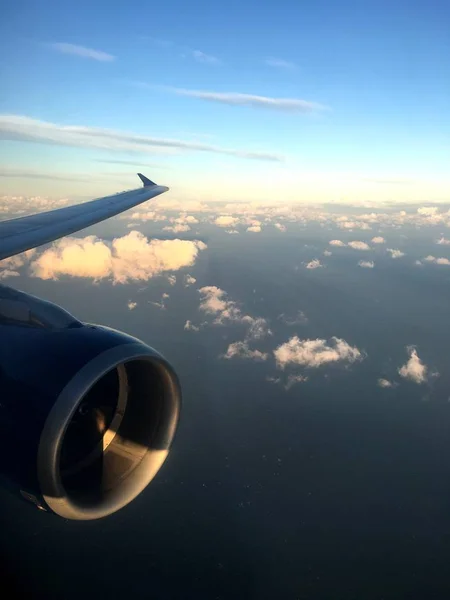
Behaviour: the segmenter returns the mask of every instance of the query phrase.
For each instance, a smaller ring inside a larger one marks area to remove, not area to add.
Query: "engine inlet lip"
[[[37,475],[43,499],[51,511],[64,518],[78,520],[89,520],[101,518],[115,512],[133,500],[148,484],[157,472],[167,457],[177,427],[181,405],[181,392],[178,379],[170,364],[156,351],[140,343],[120,344],[101,353],[85,365],[68,383],[60,393],[47,418],[40,438],[37,459]],[[68,494],[63,485],[60,472],[60,453],[66,430],[78,406],[92,386],[112,369],[121,364],[138,360],[150,362],[162,379],[167,400],[171,405],[168,417],[161,427],[159,439],[164,441],[162,447],[155,449],[149,448],[141,462],[121,486],[120,492],[108,494],[100,505],[88,507],[80,504]]]

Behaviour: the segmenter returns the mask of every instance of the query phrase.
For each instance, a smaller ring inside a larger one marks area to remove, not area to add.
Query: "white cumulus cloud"
[[[189,320],[187,320],[184,326],[184,330],[186,330],[198,332],[200,329],[200,327],[195,325]]]
[[[333,246],[342,247],[346,246],[346,244],[340,240],[332,240],[328,243]]]
[[[444,238],[446,237],[441,237],[440,239],[436,241],[437,244],[442,245],[450,245],[450,239]]]
[[[390,253],[392,258],[395,259],[405,256],[405,253],[404,253],[398,249],[392,249],[390,248],[386,251]]]
[[[248,232],[252,232],[256,233],[261,232],[261,226],[257,225],[253,225],[253,226],[248,227],[246,231]]]
[[[363,268],[368,268],[370,269],[374,268],[375,264],[373,261],[364,261],[362,260],[358,262],[358,266],[359,266]]]
[[[229,345],[226,353],[222,357],[226,359],[237,358],[249,359],[257,361],[266,361],[269,355],[258,350],[251,350],[249,347],[247,342],[243,341],[239,341],[233,343]]]
[[[43,279],[56,279],[63,274],[75,277],[87,277],[96,280],[110,278],[115,283],[125,283],[131,280],[147,280],[166,271],[174,271],[194,264],[199,252],[207,247],[202,241],[168,240],[150,240],[138,231],[133,231],[108,243],[94,236],[79,238],[67,237],[53,244],[51,248],[46,250],[31,263],[31,271],[34,276]]]
[[[163,227],[163,231],[178,233],[189,231],[191,229],[189,225],[185,224],[180,224],[176,224],[171,226],[167,226]]]
[[[312,270],[323,267],[319,259],[313,259],[305,265],[307,270],[308,269]]]
[[[368,251],[370,248],[368,244],[364,242],[360,241],[352,241],[348,243],[348,246],[356,250]]]
[[[275,349],[274,354],[278,367],[282,369],[291,364],[296,364],[311,368],[316,368],[322,365],[335,362],[345,362],[352,363],[362,359],[363,355],[358,348],[350,346],[345,340],[336,337],[332,337],[329,343],[324,339],[306,339],[302,340],[295,336]]]
[[[214,220],[214,222],[217,226],[226,228],[229,227],[233,227],[239,222],[238,218],[227,215],[221,215]]]
[[[406,364],[401,367],[398,371],[401,376],[414,382],[418,384],[424,383],[427,378],[427,368],[418,356],[417,351],[414,346],[409,346],[407,350],[410,356],[410,357]]]
[[[278,229],[279,231],[284,232],[286,231],[286,226],[284,224],[278,223],[276,223],[275,222],[274,227]]]
[[[424,261],[433,263],[438,265],[449,266],[450,266],[450,260],[444,257],[437,258],[431,255],[429,255],[423,259]]]
[[[188,286],[195,284],[197,280],[192,276],[189,274],[188,273],[185,277],[185,285]]]
[[[390,388],[394,387],[394,384],[390,381],[386,379],[382,378],[379,378],[377,384],[378,382],[378,386],[382,388]]]
[[[377,244],[382,244],[386,242],[386,241],[383,237],[379,236],[377,236],[371,239],[372,243]]]

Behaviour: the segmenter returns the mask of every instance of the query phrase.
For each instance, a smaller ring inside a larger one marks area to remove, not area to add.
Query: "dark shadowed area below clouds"
[[[450,552],[450,375],[448,371],[450,328],[450,267],[413,263],[427,255],[450,256],[450,246],[436,246],[436,228],[358,231],[288,223],[285,234],[268,225],[260,233],[231,234],[203,222],[179,238],[205,241],[207,249],[199,253],[194,265],[176,271],[176,284],[171,285],[164,274],[153,279],[114,285],[109,281],[62,277],[58,282],[29,277],[26,272],[4,282],[59,303],[81,319],[122,329],[160,350],[177,368],[184,390],[183,415],[173,452],[153,483],[127,508],[104,520],[83,523],[67,522],[39,513],[2,493],[2,548],[7,548],[10,562],[20,564],[23,586],[46,598],[115,597],[172,599],[301,598],[447,598],[450,592],[447,569]],[[245,314],[266,319],[273,334],[251,342],[250,346],[270,355],[266,361],[219,358],[231,343],[245,339],[245,329],[241,322],[212,325],[215,316],[199,311],[201,287],[216,286]],[[293,366],[278,370],[272,352],[295,335],[301,340],[340,338],[360,350],[363,360],[329,363],[316,368]],[[409,345],[414,345],[428,372],[427,382],[420,385],[399,375],[398,369],[407,362]],[[116,220],[93,230],[100,238],[127,234],[126,221]],[[370,251],[328,245],[332,239],[367,241]],[[285,378],[290,374],[304,374],[309,380],[286,388],[266,378]],[[147,222],[137,228],[147,235],[161,233],[161,225]],[[306,318],[291,326],[279,314],[294,318],[301,310]],[[406,256],[393,260],[385,247],[401,249]],[[183,330],[187,319],[196,325],[208,322],[197,331]],[[387,241],[383,246],[369,242],[374,235],[384,235]],[[325,266],[306,270],[305,264],[316,258]],[[359,260],[374,261],[374,269],[358,268]],[[382,377],[396,385],[383,389],[376,382]],[[168,292],[164,310],[150,302],[158,302]],[[184,275],[196,277],[196,284],[186,286]]]

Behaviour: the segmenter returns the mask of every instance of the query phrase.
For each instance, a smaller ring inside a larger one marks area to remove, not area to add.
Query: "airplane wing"
[[[75,205],[42,213],[0,222],[0,260],[4,259],[36,247],[53,241],[104,220],[168,191],[168,187],[157,185],[142,174],[137,173],[143,183],[143,187],[138,189],[124,192]]]

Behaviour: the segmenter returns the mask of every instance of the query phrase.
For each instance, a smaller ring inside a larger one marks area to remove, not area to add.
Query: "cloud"
[[[355,229],[370,230],[371,228],[368,224],[362,221],[352,221],[346,220],[344,217],[344,220],[339,220],[339,217],[336,221],[339,228],[344,229],[348,229],[350,230]]]
[[[390,388],[395,387],[394,383],[386,379],[380,378],[377,383],[378,383],[378,386],[382,388]]]
[[[362,260],[358,262],[358,266],[359,266],[363,268],[368,268],[370,269],[374,268],[375,264],[373,261],[364,261]]]
[[[194,59],[198,62],[205,64],[214,65],[219,65],[221,61],[216,57],[212,55],[207,54],[199,50],[192,50],[192,55]]]
[[[424,261],[433,263],[439,265],[450,266],[450,260],[446,258],[442,257],[441,258],[437,258],[431,255],[429,255],[423,259]]]
[[[12,277],[16,277],[20,275],[18,270],[22,267],[35,255],[36,251],[35,249],[31,249],[17,255],[4,259],[0,261],[0,279],[6,279]]]
[[[377,244],[382,244],[386,242],[386,241],[383,237],[379,236],[377,236],[371,239],[372,243]]]
[[[438,207],[422,207],[417,209],[417,213],[421,215],[428,216],[433,216],[437,214],[439,210]]]
[[[307,376],[299,375],[292,375],[294,374],[287,376],[287,380],[285,386],[284,386],[287,391],[292,388],[295,384],[299,383],[303,383],[308,381],[308,377]]]
[[[221,357],[226,359],[237,358],[249,359],[257,361],[266,361],[269,355],[258,350],[251,350],[249,347],[247,342],[243,341],[239,341],[229,345],[226,353]]]
[[[109,164],[115,164],[128,165],[133,167],[140,166],[148,167],[149,168],[166,169],[171,168],[166,165],[155,164],[149,163],[142,161],[142,159],[136,158],[135,160],[105,159],[93,159],[94,162]]]
[[[342,247],[346,246],[346,244],[340,240],[332,240],[328,243],[333,246]]]
[[[252,232],[256,233],[261,232],[261,226],[257,225],[252,225],[254,226],[250,226],[245,230],[248,232]]]
[[[147,280],[166,271],[172,271],[193,265],[200,251],[206,249],[207,245],[200,241],[172,240],[150,240],[138,231],[132,231],[125,236],[106,242],[94,236],[79,238],[66,237],[55,243],[30,264],[33,276],[43,279],[57,279],[62,275],[91,278],[97,280],[107,278],[112,279],[114,283],[124,283],[135,280]]]
[[[244,315],[241,319],[242,323],[249,325],[249,328],[246,335],[246,340],[255,340],[264,338],[268,335],[272,335],[272,331],[269,329],[267,321],[263,318],[259,317],[255,318],[248,315]]]
[[[109,62],[114,61],[116,57],[108,53],[101,51],[92,49],[87,47],[76,45],[68,43],[52,43],[48,45],[53,49],[62,53],[67,54],[73,55],[98,61],[103,62]]]
[[[196,142],[154,137],[106,129],[73,125],[61,125],[18,115],[0,115],[0,139],[7,140],[32,142],[63,146],[107,149],[115,151],[131,151],[145,153],[155,153],[156,150],[166,152],[170,150],[207,152],[244,158],[274,161],[282,161],[281,157],[272,153],[222,148],[217,146]]]
[[[137,306],[137,302],[131,301],[129,301],[127,305],[127,306],[130,311],[135,309]]]
[[[269,58],[265,60],[265,64],[272,67],[285,70],[295,70],[297,67],[295,63],[294,62],[281,59],[273,58]]]
[[[10,178],[31,179],[39,179],[61,181],[81,182],[88,183],[92,183],[92,176],[70,174],[70,175],[50,173],[46,173],[7,167],[0,167],[0,177]]]
[[[387,251],[388,252],[391,254],[391,258],[396,259],[405,256],[405,253],[404,253],[398,249],[392,249],[388,248]]]
[[[163,231],[165,231],[177,233],[189,231],[191,229],[189,225],[185,224],[176,224],[172,226],[167,226],[163,227]]]
[[[324,256],[328,256],[327,257],[332,255],[332,252],[328,250],[325,250],[323,253]]]
[[[351,346],[344,340],[336,337],[332,337],[330,343],[323,339],[310,339],[300,340],[296,335],[287,342],[279,346],[274,352],[278,368],[284,369],[288,365],[295,364],[311,368],[316,368],[328,363],[341,362],[353,363],[364,358],[359,349]]]
[[[192,224],[197,224],[200,222],[199,221],[195,216],[191,215],[180,215],[180,217],[176,220],[179,222],[184,221],[185,223]]]
[[[277,318],[287,325],[291,326],[298,325],[303,325],[308,323],[308,319],[303,311],[299,310],[296,315],[292,317],[288,316],[283,313],[278,316]]]
[[[176,283],[176,276],[172,274],[173,275],[167,275],[167,280],[171,286],[174,286]],[[163,297],[165,297],[165,293],[164,295],[163,293]],[[168,296],[168,295],[166,296],[167,298]]]
[[[195,284],[197,280],[192,276],[190,274],[186,274],[188,275],[185,275],[185,283],[186,287],[191,285]]]
[[[445,237],[441,237],[440,239],[436,241],[437,244],[442,245],[450,245],[450,239],[446,239]]]
[[[314,259],[312,260],[306,264],[306,269],[314,270],[315,269],[323,267],[319,259]]]
[[[287,228],[286,227],[284,224],[279,223],[275,223],[274,226],[276,228],[280,231],[283,232],[285,232]]]
[[[366,251],[370,250],[370,246],[366,243],[361,241],[352,241],[348,243],[348,246],[356,250],[359,250]]]
[[[0,270],[0,280],[5,279],[12,277],[15,277],[20,276],[20,273],[17,271],[12,270],[8,269],[2,269],[4,270]]]
[[[398,372],[401,376],[414,382],[418,384],[424,383],[427,378],[427,368],[418,356],[416,349],[412,346],[408,346],[407,350],[410,356],[410,357],[406,364],[401,367]]]
[[[237,230],[226,230],[226,233],[229,234],[239,234],[239,231]]]
[[[131,217],[126,216],[125,218],[130,218],[134,221],[144,221],[142,222],[151,221],[166,221],[167,217],[159,214],[155,211],[148,211],[143,212],[139,210],[133,213],[132,213]]]
[[[289,98],[277,98],[241,93],[230,92],[226,93],[200,90],[190,90],[182,88],[177,88],[165,87],[166,90],[180,95],[233,106],[248,106],[254,108],[262,108],[285,112],[306,114],[328,109],[326,107],[318,103],[301,99]]]
[[[239,222],[238,218],[226,215],[221,215],[214,220],[214,224],[220,227],[224,227],[224,228],[232,226],[234,226]]]
[[[187,320],[184,326],[184,330],[193,331],[198,332],[200,329],[200,327],[193,324],[192,323],[190,320]]]
[[[217,325],[224,325],[227,323],[238,323],[246,325],[248,328],[245,337],[245,342],[262,339],[268,335],[272,335],[272,331],[269,329],[267,321],[263,318],[243,314],[235,301],[229,299],[227,293],[223,290],[215,286],[203,286],[199,291],[201,298],[199,309],[207,314],[213,315],[216,317],[212,324]]]

